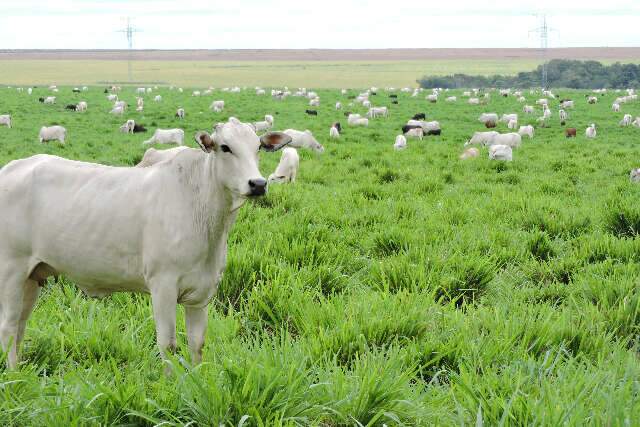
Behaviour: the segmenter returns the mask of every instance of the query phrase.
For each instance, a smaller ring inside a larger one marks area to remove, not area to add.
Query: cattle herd
[[[150,147],[135,167],[110,167],[44,155],[13,161],[0,170],[0,209],[8,220],[0,223],[0,292],[4,302],[0,327],[0,337],[10,367],[16,366],[25,324],[46,278],[64,273],[89,295],[101,296],[117,291],[147,292],[151,294],[159,348],[162,354],[176,346],[176,303],[184,304],[190,351],[194,362],[200,361],[207,319],[207,305],[216,291],[226,263],[227,236],[245,199],[265,195],[269,183],[295,183],[300,163],[298,148],[321,154],[325,149],[310,130],[287,129],[275,132],[276,120],[273,112],[266,111],[263,120],[245,123],[234,117],[212,126],[212,131],[198,131],[192,139],[197,149],[185,147],[185,131],[180,128],[157,128],[140,144],[178,145],[165,151]],[[460,161],[477,158],[485,146],[490,160],[513,161],[515,150],[523,144],[523,137],[534,139],[536,127],[545,128],[555,119],[562,127],[559,135],[573,139],[583,132],[566,124],[575,118],[571,112],[579,101],[588,105],[597,104],[606,90],[596,90],[583,100],[560,97],[548,90],[469,90],[455,96],[444,89],[372,88],[355,94],[343,89],[335,108],[351,128],[368,127],[375,121],[389,120],[400,100],[398,94],[425,98],[425,107],[439,102],[454,103],[464,100],[478,110],[478,121],[488,130],[475,132],[462,142]],[[390,153],[411,148],[408,141],[441,136],[447,131],[425,112],[415,112],[389,139]],[[124,117],[133,105],[138,112],[144,112],[146,96],[158,103],[166,102],[155,88],[137,88],[135,105],[120,98],[126,92],[114,86],[103,90],[110,107],[104,113]],[[272,99],[284,102],[290,97],[309,99],[303,114],[311,120],[322,119],[320,95],[304,88],[293,91],[286,88],[271,91]],[[277,169],[265,180],[258,169],[258,149],[269,152],[283,149]],[[55,141],[64,145],[74,130],[57,125],[42,126],[38,136],[40,144]],[[512,97],[522,105],[521,111],[499,113],[482,111],[490,104],[491,96]],[[612,107],[612,122],[625,104],[637,101],[635,90],[618,91]],[[67,89],[50,86],[51,95],[38,98],[44,109],[55,104],[59,90],[68,90],[81,96],[89,87]],[[131,134],[147,133],[147,125],[128,118],[115,132]],[[334,119],[327,123],[329,138],[337,144],[343,132],[342,124]],[[625,113],[618,125],[640,127],[640,118]],[[2,114],[0,124],[12,130],[20,115]],[[64,107],[79,114],[91,108],[85,100]],[[213,113],[222,113],[229,105],[217,98],[208,106]],[[175,119],[182,120],[193,113],[181,105],[175,105]],[[585,139],[599,137],[595,122],[584,129]],[[213,88],[192,91],[190,97],[213,96]],[[236,87],[222,89],[221,94],[250,91]],[[631,181],[640,181],[640,168],[630,172]],[[255,97],[267,97],[267,90],[255,87]],[[389,106],[373,105],[384,94]],[[172,87],[168,89],[182,95],[184,89]],[[527,105],[527,96],[537,101]],[[505,132],[494,130],[504,126]]]

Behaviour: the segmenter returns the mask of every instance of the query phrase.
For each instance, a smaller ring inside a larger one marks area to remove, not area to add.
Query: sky
[[[435,2],[408,0],[229,0],[224,2],[212,0],[0,0],[0,49],[122,49],[127,47],[125,35],[116,31],[126,26],[126,17],[131,17],[133,25],[141,31],[134,36],[134,49],[147,49],[352,48],[418,48],[539,47],[538,35],[529,31],[540,25],[535,13],[546,13],[551,30],[549,37],[549,47],[612,46],[640,46],[640,0],[540,0],[525,2],[514,0],[495,0],[483,2],[476,0],[439,1]]]

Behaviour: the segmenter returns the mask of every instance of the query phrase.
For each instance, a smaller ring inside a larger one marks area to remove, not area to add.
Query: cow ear
[[[200,131],[196,133],[194,138],[196,142],[204,152],[209,153],[213,151],[217,151],[217,145],[208,133],[204,131]]]
[[[260,148],[265,151],[274,152],[272,151],[277,151],[282,148],[288,144],[292,141],[292,137],[282,132],[271,131],[266,133],[260,137]]]

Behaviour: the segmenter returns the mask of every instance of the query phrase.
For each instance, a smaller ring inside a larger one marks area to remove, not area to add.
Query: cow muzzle
[[[265,195],[267,190],[267,181],[263,178],[253,179],[249,180],[248,184],[250,189],[249,196],[253,197]]]

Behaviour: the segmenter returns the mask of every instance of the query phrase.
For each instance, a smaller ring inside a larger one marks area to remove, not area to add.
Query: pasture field
[[[135,81],[150,84],[171,84],[187,86],[229,86],[236,85],[252,87],[256,85],[271,86],[283,85],[321,88],[348,87],[358,87],[364,85],[402,86],[415,85],[416,79],[426,75],[445,75],[455,73],[492,74],[515,74],[522,71],[530,71],[542,62],[536,59],[523,58],[519,59],[444,59],[421,61],[410,60],[404,61],[188,61],[132,61],[133,77]],[[128,80],[126,60],[30,60],[0,60],[0,83],[18,85],[57,83],[69,85],[78,84],[95,84],[109,82],[124,82]]]
[[[557,95],[577,100],[567,125],[578,128],[578,138],[566,141],[557,119],[557,102],[550,128],[537,129],[534,140],[524,139],[510,163],[488,161],[486,148],[476,160],[458,161],[464,141],[483,126],[476,120],[481,112],[520,113],[520,124],[534,123],[537,115],[525,116],[515,98],[493,96],[487,106],[468,106],[460,96],[457,103],[430,103],[399,92],[399,105],[392,105],[384,90],[371,97],[373,104],[390,106],[390,118],[371,120],[369,128],[349,128],[335,101],[349,102],[338,90],[320,90],[319,117],[306,117],[307,100],[300,97],[277,101],[249,90],[197,98],[162,88],[145,97],[145,112],[112,117],[102,87],[92,86],[87,93],[71,94],[71,88],[61,87],[56,106],[41,105],[36,98],[50,94],[46,88],[35,89],[33,95],[0,88],[0,114],[12,113],[14,128],[0,127],[0,165],[40,152],[116,166],[132,166],[141,159],[148,134],[124,135],[117,128],[130,117],[152,129],[182,127],[193,147],[192,134],[234,115],[244,121],[261,120],[265,113],[275,116],[275,129],[310,129],[327,150],[321,155],[302,150],[297,183],[271,186],[266,198],[246,203],[230,236],[228,267],[212,308],[202,366],[189,368],[183,319],[178,315],[178,347],[174,377],[164,377],[157,351],[149,297],[122,293],[100,300],[87,298],[65,279],[48,283],[28,324],[21,368],[13,373],[0,368],[0,424],[5,426],[164,425],[315,425],[319,426],[382,425],[639,425],[640,237],[640,187],[629,182],[629,170],[640,165],[638,127],[618,128],[623,112],[640,117],[640,102],[623,104],[621,114],[610,111],[615,93],[605,94],[596,105],[587,105],[582,91],[557,90]],[[402,124],[418,111],[441,123],[443,135],[410,141],[408,149],[396,153],[391,146]],[[37,143],[39,127],[56,123],[68,128],[67,145]],[[275,169],[280,154],[261,153],[261,170],[266,177]],[[339,141],[328,140],[329,125],[341,120],[345,132]],[[65,112],[64,105],[85,99],[90,107],[86,113]],[[207,109],[213,99],[225,99],[225,111],[216,115]],[[598,126],[598,138],[587,141],[583,129],[592,122]],[[119,96],[135,107],[133,88],[125,88]],[[184,122],[173,117],[179,105],[187,110]],[[541,97],[526,92],[527,105]],[[163,102],[152,102],[158,92]]]

